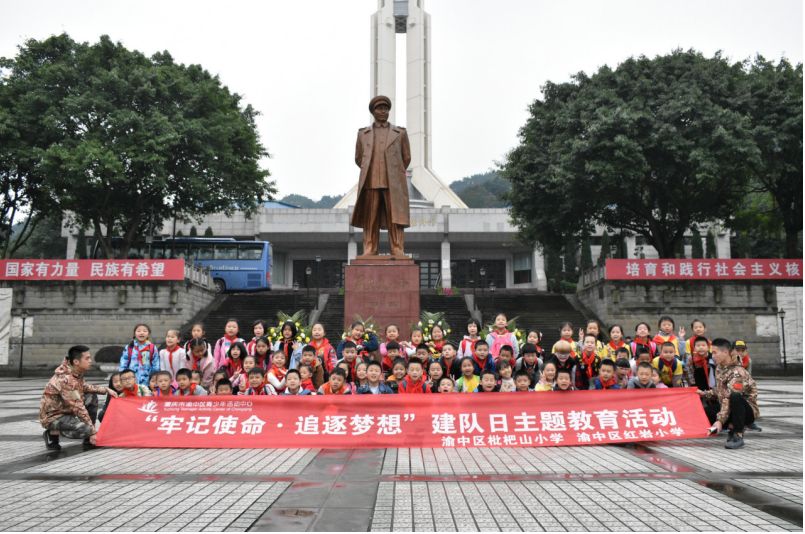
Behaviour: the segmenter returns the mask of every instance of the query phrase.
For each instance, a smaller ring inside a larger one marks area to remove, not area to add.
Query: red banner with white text
[[[607,280],[798,280],[803,280],[803,259],[607,259],[605,269]]]
[[[0,280],[45,281],[68,280],[126,281],[135,280],[140,281],[151,280],[180,281],[184,279],[184,259],[152,260],[63,260],[47,259],[43,260],[27,259],[18,260],[0,260]]]
[[[98,433],[98,445],[116,447],[200,448],[316,448],[515,447],[588,445],[706,437],[709,424],[695,388],[670,389],[473,394],[315,396],[244,396],[148,397],[113,399]]]

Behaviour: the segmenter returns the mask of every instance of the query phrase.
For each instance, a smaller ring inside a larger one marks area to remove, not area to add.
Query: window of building
[[[522,284],[531,283],[532,279],[532,255],[529,253],[520,253],[514,255],[513,265],[514,275],[513,280],[514,284]]]

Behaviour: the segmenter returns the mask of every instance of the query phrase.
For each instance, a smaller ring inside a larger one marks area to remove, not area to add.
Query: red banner
[[[184,279],[184,259],[154,260],[44,260],[22,259],[20,260],[0,260],[0,280],[48,281],[61,280],[87,280],[110,281],[155,280],[180,281]]]
[[[317,396],[257,396],[151,397],[113,399],[99,431],[98,445],[115,447],[200,448],[318,448],[505,447],[587,445],[706,437],[709,424],[695,388],[674,388],[659,390],[598,391],[470,394]]]
[[[799,280],[803,280],[803,259],[606,259],[606,280]]]

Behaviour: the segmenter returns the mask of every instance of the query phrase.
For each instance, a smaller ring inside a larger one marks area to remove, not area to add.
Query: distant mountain
[[[450,183],[450,188],[471,208],[497,208],[510,206],[508,202],[503,200],[501,196],[510,190],[510,184],[495,171],[477,174]],[[302,208],[331,208],[340,200],[341,196],[324,196],[317,201],[303,195],[295,194],[290,194],[278,200]]]
[[[491,171],[486,173],[477,174],[455,181],[450,184],[450,188],[471,208],[497,208],[509,206],[509,203],[501,198],[502,195],[509,192],[510,188],[510,184],[495,171]]]
[[[283,202],[294,205],[300,208],[321,208],[319,209],[331,208],[340,200],[341,196],[332,196],[326,195],[317,201],[315,201],[305,196],[297,194],[289,194],[279,200]]]

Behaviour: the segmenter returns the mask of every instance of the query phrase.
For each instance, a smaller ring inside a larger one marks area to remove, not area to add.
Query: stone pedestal
[[[364,319],[372,317],[379,329],[377,333],[382,341],[382,335],[387,324],[396,324],[400,330],[400,339],[410,339],[410,325],[418,320],[420,312],[420,291],[419,268],[410,258],[398,259],[387,256],[356,257],[345,269],[345,309],[344,318],[346,331],[354,320],[356,314]]]

